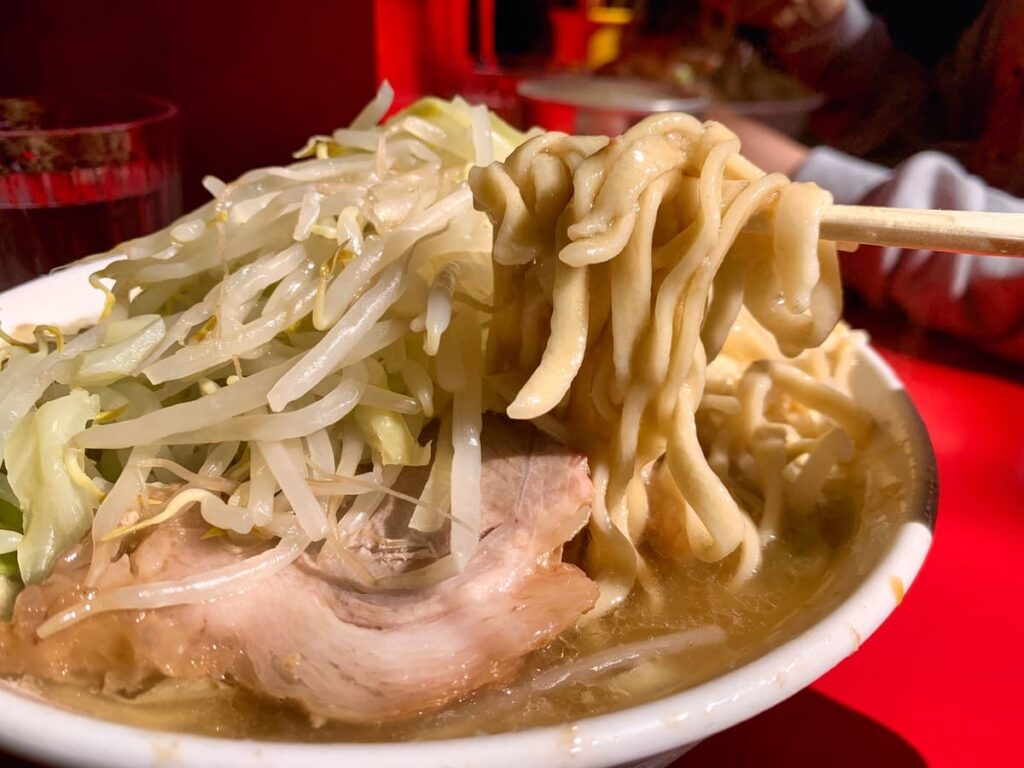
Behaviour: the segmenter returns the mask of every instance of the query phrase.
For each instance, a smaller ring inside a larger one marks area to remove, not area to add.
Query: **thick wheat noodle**
[[[567,229],[571,242],[559,254],[559,260],[574,266],[580,266],[611,260],[623,251],[636,222],[640,196],[649,184],[680,165],[684,158],[683,152],[672,141],[658,135],[638,139],[636,150],[618,156],[606,176],[605,181],[596,197],[593,208],[588,214]]]
[[[781,221],[806,216],[810,211],[809,226],[779,226],[774,237],[775,262],[787,308],[794,314],[802,313],[809,308],[812,288],[820,279],[820,269],[815,253],[819,232],[819,224],[821,213],[830,201],[829,196],[821,190],[811,186],[789,185],[781,193],[774,215]],[[789,254],[796,254],[796,258],[789,258]]]
[[[740,549],[740,556],[730,582],[734,588],[739,588],[755,574],[761,564],[762,556],[761,539],[758,528],[747,513],[741,511],[743,531]]]
[[[763,361],[756,364],[757,369],[766,371],[774,385],[787,392],[797,400],[833,419],[845,429],[852,439],[859,443],[864,441],[870,436],[874,423],[871,417],[849,397],[836,389],[816,380],[794,366],[778,361]]]
[[[618,441],[619,451],[618,464],[613,473],[614,482],[610,485],[611,505],[618,503],[625,490],[625,484],[635,470],[636,452],[643,423],[643,413],[655,392],[650,382],[661,382],[665,379],[671,359],[671,328],[688,280],[692,280],[710,244],[714,242],[720,222],[721,175],[727,158],[739,150],[738,142],[730,141],[716,147],[710,152],[700,177],[700,213],[698,217],[696,237],[657,291],[648,345],[649,371],[646,376],[635,378],[627,395],[624,416],[628,413],[629,418],[622,419]],[[662,388],[663,397],[675,398],[679,387],[673,390]]]
[[[738,393],[741,405],[741,409],[735,421],[735,427],[732,433],[734,448],[739,449],[742,445],[749,444],[753,438],[754,432],[764,410],[764,402],[771,385],[771,381],[767,374],[761,371],[748,370],[741,379],[738,386]]]
[[[676,339],[670,359],[666,382],[662,389],[662,396],[659,410],[663,419],[668,417],[675,406],[676,395],[692,365],[694,352],[697,347],[701,321],[708,303],[708,295],[714,276],[727,252],[745,223],[765,201],[767,197],[787,182],[782,174],[771,174],[750,184],[735,200],[722,220],[718,242],[702,260],[701,266],[693,277],[682,301],[682,318],[676,333]]]
[[[823,431],[816,420],[827,419],[860,445],[870,435],[872,420],[840,390],[844,383],[828,359],[801,358],[797,366],[777,362],[779,351],[794,356],[825,341],[838,321],[841,307],[835,244],[819,240],[819,220],[831,198],[813,185],[792,184],[780,174],[766,175],[739,155],[739,141],[722,126],[678,115],[651,117],[605,145],[550,134],[525,142],[505,162],[469,173],[477,204],[495,223],[494,259],[495,269],[495,317],[488,340],[487,369],[527,381],[506,409],[512,418],[536,418],[546,413],[568,422],[568,434],[589,454],[598,497],[592,510],[590,565],[603,587],[597,613],[617,603],[623,593],[622,581],[636,575],[636,554],[630,567],[618,540],[640,543],[649,509],[638,501],[639,476],[662,456],[685,502],[682,521],[692,554],[715,562],[740,549],[732,581],[739,585],[759,568],[761,540],[777,529],[787,493],[816,498],[829,468],[848,454],[829,449],[839,437],[825,443],[803,482],[788,491],[765,477],[790,461],[785,436],[757,438],[773,398],[786,397],[811,410],[793,416],[797,438],[804,423],[811,437]],[[715,377],[715,398],[734,397],[728,408],[707,407],[718,433],[710,450],[718,472],[713,470],[698,438],[698,412],[707,376]],[[754,478],[766,496],[757,510],[744,509],[728,489],[733,465]],[[774,234],[744,233],[748,220],[769,209],[774,212]],[[516,345],[524,337],[532,350],[538,328],[548,335],[539,365]],[[737,371],[725,380],[705,368],[720,354]],[[552,271],[551,318],[545,326],[538,310]],[[551,201],[566,201],[560,214]]]
[[[737,238],[733,249],[723,260],[714,278],[711,297],[701,331],[701,341],[710,360],[717,357],[730,333],[743,307],[745,288],[744,276],[746,265],[744,258],[747,254],[740,244],[742,238]]]
[[[600,596],[590,615],[599,616],[619,605],[629,594],[636,576],[638,566],[636,554],[627,536],[614,525],[604,502],[608,484],[608,469],[604,462],[598,459],[592,459],[590,467],[594,488],[594,497],[588,529],[592,540],[588,553],[589,564],[597,571],[597,579],[600,586]]]
[[[738,547],[744,535],[744,517],[736,502],[705,460],[697,437],[695,417],[696,405],[689,399],[702,393],[689,391],[676,405],[666,453],[669,468],[674,481],[710,535],[711,545],[694,550],[699,558],[712,562],[723,558]],[[703,379],[703,358],[698,361],[701,369],[696,378]]]
[[[507,411],[510,418],[529,419],[550,411],[567,393],[582,363],[586,346],[590,295],[588,291],[587,267],[572,267],[559,262],[555,266],[555,283],[552,299],[551,334],[540,363]]]
[[[529,263],[539,255],[538,244],[540,233],[536,220],[527,210],[520,190],[505,171],[495,163],[485,169],[476,169],[474,180],[474,194],[478,203],[482,200],[489,210],[498,211],[501,224],[495,229],[495,243],[501,243],[500,247],[495,247],[495,264],[511,266]]]
[[[611,266],[611,298],[615,311],[612,315],[613,354],[617,389],[624,391],[631,377],[631,370],[637,345],[650,317],[652,274],[651,244],[658,211],[664,197],[678,177],[670,174],[665,174],[645,190],[639,200],[640,211],[635,228],[620,257],[613,260]]]
[[[550,325],[552,309],[551,302],[551,295],[546,295],[537,285],[537,290],[527,292],[522,305],[521,316],[521,345],[519,351],[520,366],[527,370],[538,365],[543,354]]]
[[[700,177],[700,206],[695,223],[698,228],[695,238],[657,291],[648,359],[648,370],[653,379],[660,382],[666,374],[671,357],[672,339],[676,313],[688,282],[699,267],[702,260],[717,240],[721,223],[721,175],[727,158],[739,151],[739,141],[727,141],[711,150]]]
[[[784,437],[776,433],[766,435],[753,443],[752,448],[756,466],[759,473],[764,497],[762,514],[759,526],[763,538],[776,535],[781,520],[783,501],[783,473],[786,463],[786,457]]]

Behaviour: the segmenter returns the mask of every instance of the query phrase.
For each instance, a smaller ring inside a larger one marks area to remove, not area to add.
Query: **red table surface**
[[[1024,657],[1022,600],[1024,591],[1024,389],[1019,368],[997,366],[994,374],[916,358],[877,345],[906,385],[930,432],[939,468],[939,506],[935,541],[924,567],[897,611],[858,651],[813,686],[766,713],[709,739],[677,763],[677,768],[735,765],[794,766],[988,766],[1024,764]]]

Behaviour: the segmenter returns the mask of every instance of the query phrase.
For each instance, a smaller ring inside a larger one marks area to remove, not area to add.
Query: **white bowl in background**
[[[551,110],[571,110],[571,125],[557,125],[558,129],[581,135],[597,135],[618,136],[643,118],[654,113],[667,112],[682,112],[700,116],[707,104],[707,99],[700,95],[686,95],[675,86],[656,81],[608,76],[555,76],[523,80],[515,89],[522,100],[527,125],[537,124],[550,129]]]
[[[64,766],[109,766],[113,768],[285,767],[444,768],[485,765],[489,768],[608,768],[618,766],[661,768],[703,739],[774,706],[805,687],[849,656],[891,613],[919,571],[931,542],[937,497],[935,459],[925,428],[898,378],[875,352],[866,348],[854,369],[853,395],[892,431],[899,447],[890,467],[902,481],[905,522],[869,558],[840,566],[829,588],[831,594],[803,616],[807,624],[796,636],[741,667],[682,692],[616,712],[560,725],[495,735],[424,742],[368,744],[309,744],[220,739],[154,731],[108,722],[64,710],[29,695],[6,683],[0,685],[0,747],[37,761]],[[70,324],[96,315],[103,303],[85,280],[96,265],[79,265],[0,294],[0,323],[9,330],[26,323]]]

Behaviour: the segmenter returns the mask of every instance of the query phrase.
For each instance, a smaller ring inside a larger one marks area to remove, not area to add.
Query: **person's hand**
[[[848,0],[703,0],[705,4],[727,18],[733,19],[738,23],[762,27],[772,30],[784,30],[799,25],[815,28],[819,28],[829,23],[845,10]]]
[[[781,172],[791,176],[797,171],[806,159],[809,151],[807,147],[775,129],[757,120],[732,113],[722,106],[705,113],[704,118],[722,123],[736,134],[741,143],[741,151],[745,157],[766,172]]]

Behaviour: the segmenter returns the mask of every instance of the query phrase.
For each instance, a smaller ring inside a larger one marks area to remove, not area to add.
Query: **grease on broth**
[[[890,464],[894,459],[906,462],[906,451],[881,430],[853,467],[851,484],[830,483],[816,513],[797,520],[790,514],[780,537],[766,547],[762,568],[753,580],[735,593],[726,586],[733,564],[732,558],[718,564],[668,562],[647,550],[658,592],[653,599],[637,589],[617,611],[567,633],[529,658],[526,673],[547,669],[615,645],[709,624],[719,624],[727,633],[727,642],[654,659],[586,683],[569,683],[523,701],[514,692],[518,685],[480,691],[455,705],[408,720],[372,725],[314,721],[296,708],[223,683],[166,681],[130,700],[90,688],[30,681],[21,684],[60,706],[108,720],[153,729],[225,737],[305,742],[367,742],[448,738],[558,724],[639,704],[689,688],[743,665],[793,637],[830,610],[849,591],[849,587],[874,564],[906,516],[900,483]]]

